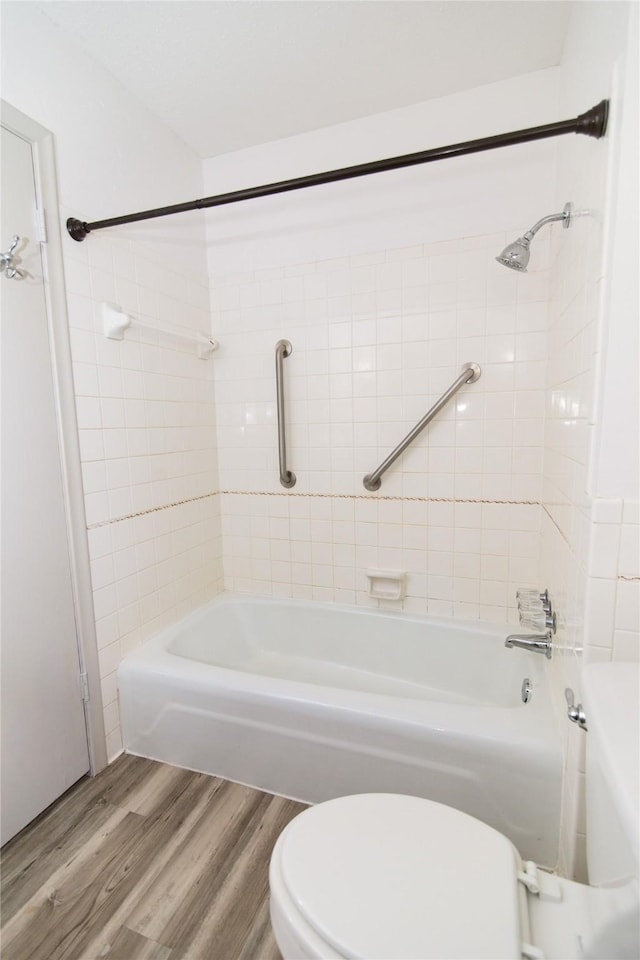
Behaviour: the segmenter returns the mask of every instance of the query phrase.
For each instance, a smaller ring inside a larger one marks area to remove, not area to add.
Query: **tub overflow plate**
[[[531,700],[532,694],[532,686],[531,682],[529,678],[525,678],[522,683],[521,692],[521,696],[522,702],[526,704]]]

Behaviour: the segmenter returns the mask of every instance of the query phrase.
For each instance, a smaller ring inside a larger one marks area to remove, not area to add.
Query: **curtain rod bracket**
[[[603,137],[606,131],[609,108],[609,101],[605,99],[583,114],[579,115],[576,120],[576,132],[599,139]]]
[[[72,238],[80,243],[91,232],[87,224],[75,218],[68,218],[66,222],[67,231]]]
[[[609,101],[603,100],[586,112],[571,120],[561,121],[504,134],[500,134],[396,157],[370,162],[234,191],[214,196],[89,223],[73,218],[67,220],[67,231],[75,241],[80,242],[92,231],[134,222],[172,215],[197,209],[206,209],[260,197],[280,194],[309,187],[455,157],[467,155],[487,150],[573,133],[585,135],[599,139],[605,135]]]

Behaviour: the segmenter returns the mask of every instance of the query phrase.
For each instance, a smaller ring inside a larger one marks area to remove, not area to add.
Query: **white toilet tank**
[[[617,887],[639,876],[639,764],[640,664],[627,662],[586,664],[583,675],[584,706],[588,727],[586,750],[587,859],[590,885],[602,887]]]

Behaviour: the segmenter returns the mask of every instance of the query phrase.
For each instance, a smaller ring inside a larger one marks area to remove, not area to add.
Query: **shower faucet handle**
[[[549,627],[555,635],[557,624],[556,619],[556,615],[553,611],[542,608],[538,611],[520,611],[520,624],[530,630],[543,630]]]
[[[521,618],[524,615],[544,613],[550,617],[553,616],[552,606],[547,588],[543,592],[530,588],[520,589],[516,592],[517,605]],[[547,625],[551,626],[551,622]]]
[[[516,592],[516,596],[518,603],[539,602],[545,604],[549,604],[549,596],[547,588],[542,592],[534,588],[519,588]]]
[[[528,630],[549,630],[549,636],[555,635],[557,628],[557,620],[549,595],[548,589],[540,590],[532,588],[519,588],[516,593],[518,612],[520,624]]]

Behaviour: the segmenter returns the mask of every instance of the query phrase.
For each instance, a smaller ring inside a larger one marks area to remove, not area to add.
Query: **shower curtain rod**
[[[571,120],[561,121],[526,129],[371,162],[244,189],[196,200],[89,223],[70,217],[66,224],[68,232],[73,239],[80,242],[90,233],[96,230],[195,210],[213,207],[376,173],[527,142],[573,133],[599,138],[603,137],[606,129],[609,101],[604,100],[586,112]]]

